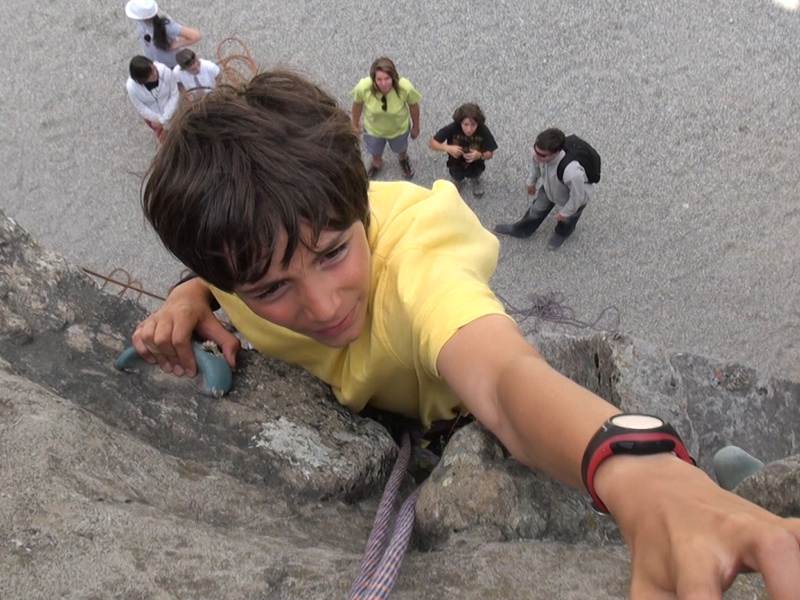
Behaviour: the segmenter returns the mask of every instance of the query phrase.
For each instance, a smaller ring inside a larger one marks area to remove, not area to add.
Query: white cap
[[[125,7],[125,12],[128,17],[135,20],[144,20],[149,19],[157,15],[158,11],[158,6],[155,0],[128,0]]]

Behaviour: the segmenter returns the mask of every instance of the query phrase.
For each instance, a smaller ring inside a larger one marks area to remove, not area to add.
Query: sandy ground
[[[486,2],[238,2],[166,1],[162,8],[178,20],[203,30],[199,54],[213,58],[218,42],[234,33],[247,42],[260,66],[289,65],[311,75],[349,106],[349,90],[379,54],[394,56],[400,70],[423,94],[423,133],[411,150],[417,169],[416,182],[427,185],[446,174],[444,157],[427,150],[426,141],[461,101],[479,102],[501,147],[486,173],[487,194],[478,202],[466,191],[465,198],[487,226],[517,217],[525,209],[524,178],[533,137],[544,127],[555,125],[591,140],[603,155],[604,170],[596,201],[587,208],[575,235],[555,254],[545,246],[553,221],[529,241],[505,240],[494,286],[510,303],[525,304],[531,293],[558,292],[580,320],[592,321],[609,305],[620,311],[620,330],[672,349],[744,362],[772,373],[800,380],[800,314],[798,266],[800,210],[796,190],[800,157],[797,42],[800,37],[800,13],[766,0],[731,2],[498,1]],[[127,268],[151,290],[163,293],[181,270],[145,227],[138,206],[139,180],[155,148],[153,137],[129,105],[124,88],[128,61],[138,48],[121,2],[8,0],[0,26],[4,47],[0,109],[1,208],[27,228],[44,245],[91,269],[107,273],[117,266]],[[400,170],[391,158],[384,177],[397,178]]]

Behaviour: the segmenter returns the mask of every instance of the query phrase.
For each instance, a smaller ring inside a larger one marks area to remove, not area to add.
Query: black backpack
[[[557,167],[557,177],[563,184],[563,174],[566,167],[570,162],[578,161],[585,171],[589,182],[593,184],[600,182],[601,168],[601,158],[597,151],[586,141],[575,135],[570,135],[565,138],[564,150],[566,154]]]

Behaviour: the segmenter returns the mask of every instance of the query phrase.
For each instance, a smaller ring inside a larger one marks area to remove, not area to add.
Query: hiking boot
[[[550,250],[555,250],[559,249],[566,240],[568,236],[562,235],[556,232],[554,232],[548,241],[548,245]]]
[[[495,233],[513,236],[519,238],[526,238],[532,235],[545,219],[550,210],[538,212],[532,214],[528,213],[515,223],[507,224],[496,224],[493,229]]]
[[[479,198],[483,196],[484,192],[484,188],[480,177],[470,179],[471,183],[472,192],[474,196]]]
[[[369,179],[371,179],[381,170],[381,166],[377,166],[373,164],[370,164],[369,168],[367,170],[367,175]]]
[[[411,179],[414,175],[414,171],[411,165],[410,160],[407,156],[406,158],[400,159],[399,161],[403,174],[406,179]]]

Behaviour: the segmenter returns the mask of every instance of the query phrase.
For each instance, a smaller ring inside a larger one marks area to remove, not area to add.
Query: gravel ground
[[[552,124],[589,139],[603,155],[604,172],[595,203],[587,208],[575,234],[557,253],[546,249],[552,217],[533,238],[523,241],[504,239],[494,286],[511,304],[524,305],[532,293],[557,292],[579,320],[592,321],[608,306],[619,310],[620,330],[663,346],[751,364],[769,373],[800,380],[800,279],[798,273],[800,208],[796,194],[800,148],[795,41],[800,38],[800,14],[767,0],[736,2],[578,2],[505,1],[424,3],[417,0],[377,5],[371,2],[219,2],[174,0],[161,7],[179,21],[203,30],[199,53],[212,59],[220,40],[234,33],[246,41],[260,66],[289,65],[312,76],[349,106],[349,90],[379,54],[389,55],[423,94],[422,137],[411,146],[420,185],[446,175],[443,156],[428,151],[426,141],[462,101],[478,101],[501,148],[486,170],[486,195],[479,200],[464,196],[487,226],[519,216],[525,208],[524,179],[533,136]],[[155,148],[153,137],[129,105],[124,88],[128,60],[139,51],[121,2],[8,0],[0,28],[5,42],[0,107],[1,208],[27,228],[43,244],[79,264],[104,273],[125,266],[150,290],[163,293],[182,270],[145,227],[137,205],[140,178]],[[391,159],[383,177],[399,178],[399,168]]]

